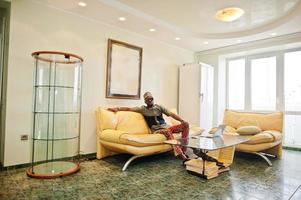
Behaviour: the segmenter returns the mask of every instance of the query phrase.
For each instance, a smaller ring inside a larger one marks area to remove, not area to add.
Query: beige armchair
[[[255,154],[260,156],[267,161],[267,163],[271,166],[272,164],[266,156],[271,156],[281,158],[282,154],[282,140],[283,114],[282,112],[264,113],[240,112],[229,110],[225,110],[223,122],[226,125],[225,134],[236,134],[237,129],[243,126],[250,126],[250,125],[259,127],[262,131],[261,132],[251,136],[250,140],[247,142],[236,146],[236,151],[246,152]]]
[[[151,134],[143,116],[139,113],[127,111],[121,111],[114,113],[107,110],[99,107],[96,111],[96,119],[97,131],[96,135],[97,149],[97,158],[101,159],[105,157],[117,154],[124,153],[133,155],[124,165],[122,170],[125,171],[129,164],[134,160],[140,157],[156,154],[172,150],[172,146],[163,142],[167,140],[163,134]],[[192,127],[189,134],[192,135],[200,134],[203,130],[198,127]],[[166,122],[171,125],[179,122],[166,117]],[[174,134],[176,138],[180,138],[180,134]]]

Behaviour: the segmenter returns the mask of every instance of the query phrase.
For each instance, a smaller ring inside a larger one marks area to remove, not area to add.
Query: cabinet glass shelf
[[[73,89],[80,90],[80,88],[76,88],[72,86],[56,85],[58,86],[50,85],[35,85],[37,86],[33,86],[37,88],[41,87],[42,89],[42,87],[49,88],[68,88]]]
[[[32,147],[31,167],[27,171],[28,176],[36,178],[53,178],[68,175],[76,172],[80,169],[79,160],[81,117],[81,93],[82,65],[83,59],[77,55],[63,52],[45,51],[41,51],[32,53],[35,63],[35,77],[33,89],[34,90],[33,103],[33,108]]]

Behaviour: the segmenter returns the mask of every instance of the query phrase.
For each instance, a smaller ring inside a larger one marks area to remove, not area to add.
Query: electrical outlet
[[[22,136],[21,134],[21,140],[28,140],[28,135],[27,134],[23,134]]]

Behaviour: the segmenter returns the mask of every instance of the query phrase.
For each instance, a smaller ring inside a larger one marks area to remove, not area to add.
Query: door
[[[179,113],[182,118],[188,121],[191,125],[195,125],[207,130],[212,127],[213,113],[213,67],[205,64],[192,63],[194,64],[186,64],[180,68],[179,83]]]
[[[199,114],[200,108],[200,92],[199,94],[200,88],[200,68],[199,64],[195,63],[191,64],[186,64],[180,67],[179,72],[179,115],[185,120],[192,124],[199,126],[200,124],[200,112]]]
[[[201,64],[201,69],[200,98],[200,127],[201,127],[206,130],[210,130],[212,128],[213,120],[213,67],[209,66],[210,65]]]

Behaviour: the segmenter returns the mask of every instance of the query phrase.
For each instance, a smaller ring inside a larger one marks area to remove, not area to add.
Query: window
[[[284,140],[284,144],[287,146],[296,146],[301,147],[301,133],[300,135],[301,129],[301,115],[290,115],[286,114],[285,117],[285,122],[284,133],[285,131]]]
[[[237,60],[232,60],[228,62],[228,108],[233,109],[242,110],[244,109],[245,85],[245,59],[239,59]]]
[[[252,110],[264,110],[271,111],[276,110],[276,57],[264,57],[266,58],[252,59],[251,62],[251,106]]]
[[[285,92],[285,107],[286,111],[301,111],[301,77],[300,79],[301,71],[301,51],[297,51],[293,52],[285,53],[284,60],[284,67],[285,73],[284,71],[285,76],[284,80],[285,86],[284,84]]]
[[[295,51],[289,52],[284,54],[284,91],[285,113],[285,137],[284,144],[292,146],[297,146],[301,147],[301,133],[300,135],[301,129],[301,80],[300,76],[301,72],[301,51]]]

